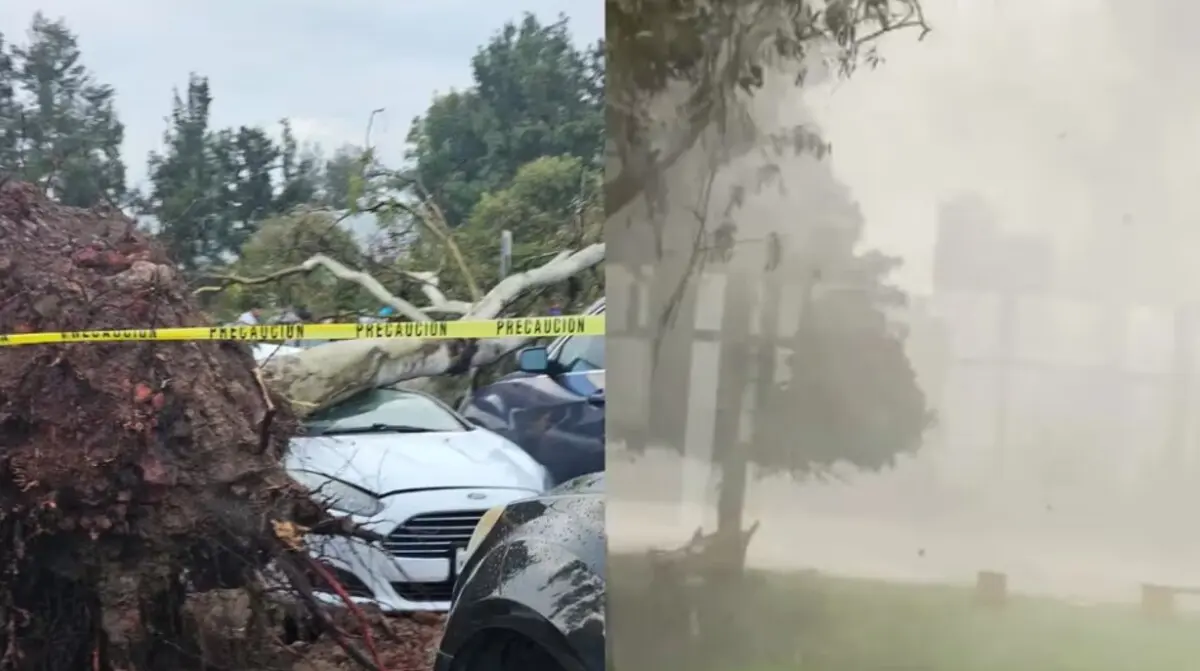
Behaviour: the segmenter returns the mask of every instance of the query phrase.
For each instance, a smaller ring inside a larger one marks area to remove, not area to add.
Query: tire
[[[487,639],[474,646],[464,658],[454,664],[453,671],[566,671],[563,666],[535,642],[521,635],[509,633],[489,634]]]

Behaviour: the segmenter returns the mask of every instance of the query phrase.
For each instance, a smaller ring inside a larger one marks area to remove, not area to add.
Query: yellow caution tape
[[[602,315],[578,316],[533,317],[507,319],[377,323],[240,325],[203,327],[184,327],[149,329],[114,329],[86,331],[0,334],[0,347],[43,344],[145,341],[240,341],[263,342],[302,340],[397,339],[474,339],[516,337],[554,337],[570,335],[604,335],[606,318]]]

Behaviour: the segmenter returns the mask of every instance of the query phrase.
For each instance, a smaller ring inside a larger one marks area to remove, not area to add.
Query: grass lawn
[[[673,668],[715,671],[1200,671],[1200,617],[1181,615],[1175,621],[1157,622],[1146,619],[1135,606],[1079,606],[1047,599],[1013,597],[1002,609],[992,610],[976,605],[972,588],[910,585],[826,577],[813,574],[777,574],[753,572],[727,597],[714,596],[702,609],[719,600],[732,606],[733,619],[697,640],[689,631],[687,601],[667,580],[651,578],[646,559],[631,556],[610,558],[609,594],[612,670],[629,671]]]

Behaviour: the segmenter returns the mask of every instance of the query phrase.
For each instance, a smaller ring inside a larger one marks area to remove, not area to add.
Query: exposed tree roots
[[[303,534],[316,526],[329,534],[354,531],[333,522],[278,465],[295,423],[287,403],[264,385],[246,348],[235,343],[94,343],[0,348],[0,671],[136,671],[294,668],[294,651],[277,640],[268,592],[258,577],[271,562],[294,582],[292,597],[308,607],[315,621],[344,642],[349,657],[369,668],[383,668],[366,616],[359,612],[361,642],[356,641],[319,606],[304,575],[321,571],[301,548]],[[0,333],[205,325],[207,321],[167,258],[120,213],[109,210],[86,211],[56,206],[27,184],[11,183],[0,187]],[[242,638],[235,659],[208,636],[188,602],[199,592],[244,594],[246,621],[229,629]],[[341,589],[331,575],[323,576],[335,593]]]

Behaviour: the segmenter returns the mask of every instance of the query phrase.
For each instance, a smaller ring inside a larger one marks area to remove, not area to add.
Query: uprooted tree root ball
[[[98,342],[0,348],[0,669],[76,670],[206,669],[203,646],[183,613],[188,592],[240,588],[259,601],[261,568],[274,561],[311,602],[311,560],[297,548],[297,537],[328,518],[278,465],[295,423],[286,402],[266,388],[245,345],[203,342]],[[207,325],[182,279],[160,250],[116,209],[90,211],[57,206],[28,184],[0,184],[0,333]],[[250,633],[261,628],[251,617]]]

